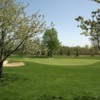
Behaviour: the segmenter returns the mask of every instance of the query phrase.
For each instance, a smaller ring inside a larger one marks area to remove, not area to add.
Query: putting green
[[[30,58],[25,58],[24,61],[34,62],[37,63],[51,65],[60,65],[64,66],[71,65],[69,66],[82,65],[88,65],[93,64],[99,62],[99,60],[87,59],[70,59],[72,58],[68,59],[63,59],[49,58],[32,58],[34,59]]]

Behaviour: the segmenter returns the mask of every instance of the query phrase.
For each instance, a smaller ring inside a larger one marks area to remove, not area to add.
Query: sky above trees
[[[87,44],[90,45],[90,41],[84,36],[79,34],[83,31],[81,29],[77,27],[78,23],[78,22],[75,21],[75,18],[81,15],[82,16],[86,19],[89,19],[91,16],[91,12],[97,10],[95,9],[100,8],[100,5],[96,3],[91,1],[92,0],[74,0],[76,1],[70,0],[20,0],[25,3],[29,3],[30,4],[28,8],[26,10],[27,14],[30,15],[34,12],[38,11],[39,9],[40,11],[40,13],[45,15],[45,19],[47,23],[47,26],[50,26],[50,24],[52,21],[55,25],[56,30],[57,30],[60,42],[64,45],[69,46],[75,46],[80,45],[78,46],[83,46]]]

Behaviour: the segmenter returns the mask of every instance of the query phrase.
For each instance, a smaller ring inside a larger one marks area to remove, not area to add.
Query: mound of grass
[[[60,59],[52,58],[48,58],[40,59],[38,58],[30,59],[30,58],[26,60],[28,61],[42,64],[53,65],[66,66],[70,65],[68,66],[73,66],[80,65],[78,66],[83,65],[87,65],[94,64],[98,62],[99,62],[99,60],[87,59],[76,59],[78,60],[74,59]]]
[[[64,66],[75,66],[88,65],[94,64],[99,62],[100,60],[99,59],[95,59],[94,57],[94,59],[84,58],[60,58],[62,59],[56,58],[22,58],[24,59],[21,58],[16,60],[25,61],[36,63],[50,65]],[[92,58],[92,57],[91,56],[91,58]],[[11,58],[11,60],[12,60],[12,59]]]

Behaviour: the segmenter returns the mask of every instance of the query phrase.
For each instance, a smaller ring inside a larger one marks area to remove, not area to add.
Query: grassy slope
[[[25,61],[25,59],[24,59],[26,66],[24,67],[6,68],[4,68],[4,72],[8,74],[7,82],[4,82],[0,83],[0,100],[34,100],[38,97],[45,94],[48,95],[61,96],[68,99],[69,100],[76,94],[77,95],[92,95],[96,96],[100,95],[100,62],[91,63],[90,65],[77,65],[73,66],[69,65],[65,66],[58,65],[60,66],[54,65],[50,65],[33,63],[32,61]],[[95,57],[93,58],[88,58],[91,59],[90,63],[94,58],[94,60],[98,60],[99,58]],[[13,60],[23,60],[22,58],[13,58]],[[78,60],[77,58],[72,58],[73,61],[73,59]],[[81,58],[79,58],[83,60],[85,59]],[[70,58],[66,58],[64,59],[68,59]],[[60,58],[63,59],[65,58]],[[41,57],[40,59],[42,59]],[[27,58],[26,60],[28,60]]]

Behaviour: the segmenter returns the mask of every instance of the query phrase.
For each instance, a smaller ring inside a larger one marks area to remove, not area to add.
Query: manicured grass
[[[100,63],[99,59],[100,57],[82,57],[74,58],[69,57],[55,58],[26,58],[16,57],[12,57],[11,56],[10,61],[17,61],[21,60],[25,62],[26,65],[21,67],[8,68],[4,68],[4,74],[5,72],[4,78],[1,79],[0,84],[0,100],[38,100],[36,99],[44,95],[49,95],[58,97],[60,96],[66,99],[67,100],[72,100],[72,99],[75,95],[79,95],[79,96],[83,95],[96,96],[100,96]]]
[[[87,59],[82,60],[84,59],[76,59],[78,60],[70,58],[69,59],[61,58],[63,59],[51,58],[46,58],[42,59],[38,58],[30,59],[32,58],[26,58],[22,61],[26,61],[33,62],[42,64],[51,65],[65,66],[69,66],[67,65],[73,66],[77,65],[78,66],[83,65],[87,65],[94,64],[98,62],[99,62],[99,60]],[[27,59],[28,60],[26,60],[26,59]]]

